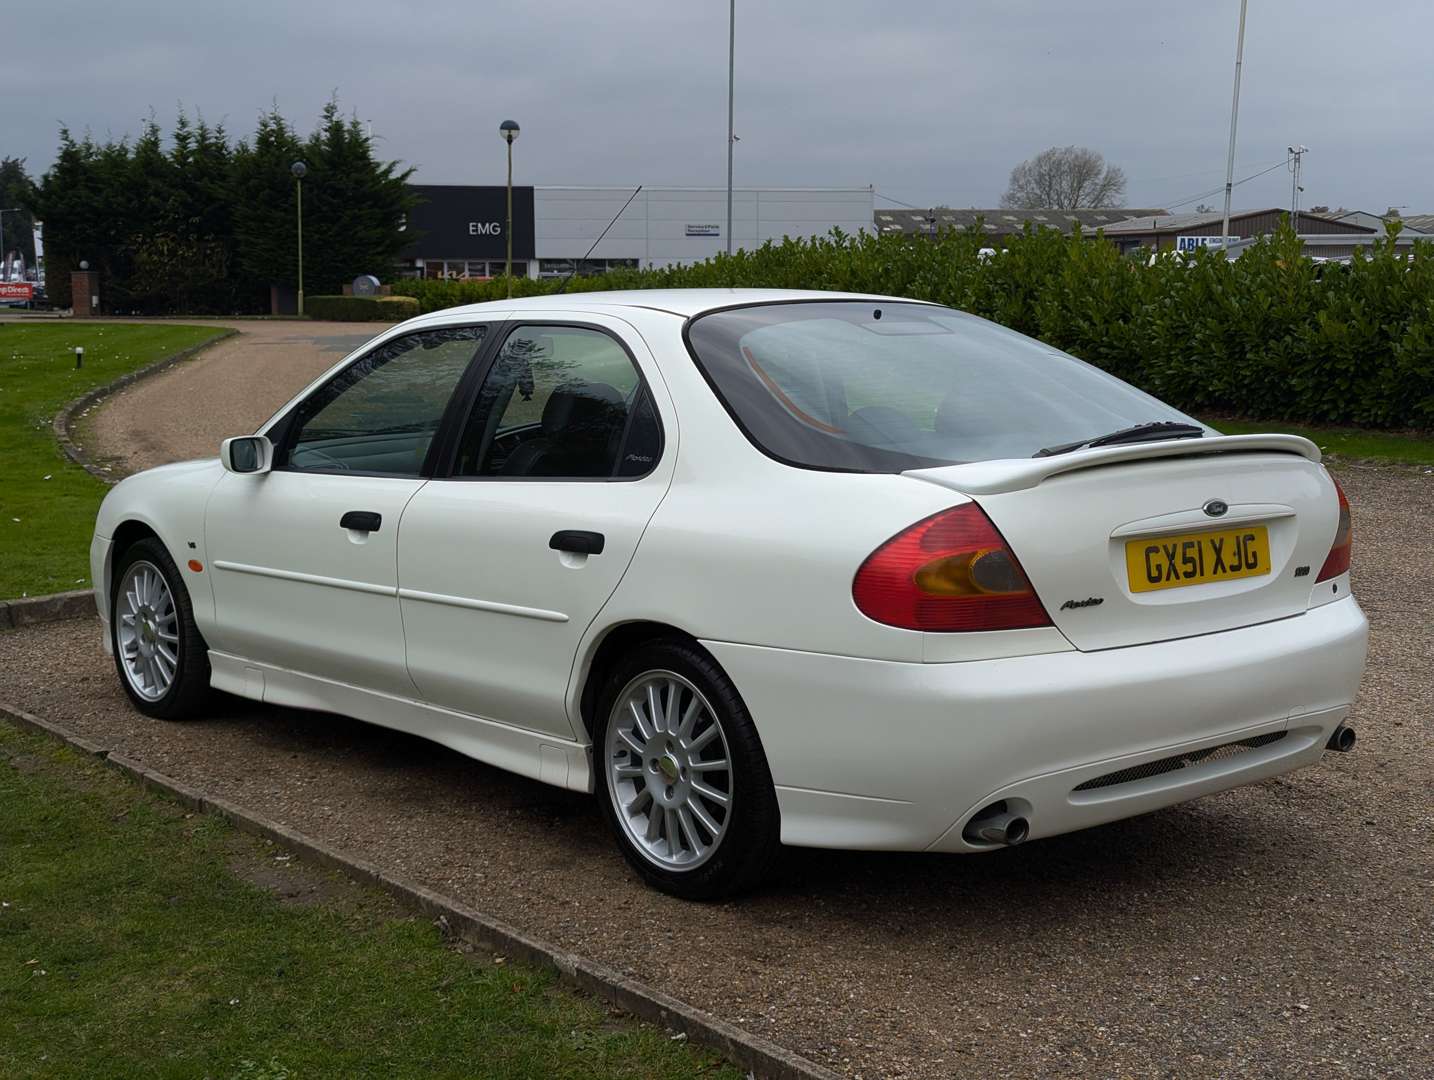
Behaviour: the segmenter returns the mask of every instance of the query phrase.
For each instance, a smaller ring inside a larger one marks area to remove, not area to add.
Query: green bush
[[[1126,257],[1098,238],[1029,227],[997,255],[983,257],[980,231],[943,231],[934,239],[891,235],[842,235],[783,241],[685,266],[623,271],[568,282],[566,292],[654,288],[717,287],[802,288],[867,292],[935,301],[985,317],[1064,349],[1188,411],[1378,427],[1434,427],[1434,244],[1418,244],[1412,256],[1397,252],[1388,238],[1346,266],[1313,263],[1289,228],[1259,241],[1233,262],[1210,250],[1189,259]],[[424,312],[507,297],[507,282],[403,280],[393,290],[414,299]],[[516,279],[515,297],[552,292],[559,282]]]
[[[420,314],[420,302],[412,296],[386,296],[364,297],[339,295],[308,297],[305,302],[305,313],[313,319],[331,321],[371,321],[398,322]]]

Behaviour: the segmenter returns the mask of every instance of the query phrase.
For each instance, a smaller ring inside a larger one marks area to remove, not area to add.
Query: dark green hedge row
[[[982,256],[980,236],[946,230],[935,240],[866,235],[790,240],[684,267],[626,271],[570,282],[566,291],[667,287],[774,287],[861,291],[932,300],[978,314],[1067,350],[1188,411],[1384,427],[1434,427],[1434,245],[1420,245],[1412,256],[1396,253],[1388,240],[1348,266],[1314,264],[1289,230],[1259,242],[1234,262],[1207,251],[1188,261],[1124,257],[1106,242],[1043,228],[1013,238],[1005,252]],[[506,297],[507,284],[494,282],[403,281],[393,291],[416,297],[425,311]],[[516,296],[551,291],[555,282],[515,281]]]
[[[305,300],[305,314],[313,319],[333,321],[376,321],[397,322],[421,314],[420,302],[412,296],[391,296],[361,297],[341,295],[333,296],[311,296]]]

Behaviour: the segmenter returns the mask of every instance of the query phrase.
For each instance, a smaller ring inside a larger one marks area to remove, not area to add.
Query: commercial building
[[[1224,214],[1219,211],[1197,213],[1142,215],[1103,227],[1104,237],[1124,252],[1140,248],[1155,250],[1186,250],[1207,244],[1221,235]],[[1233,212],[1230,217],[1230,237],[1246,239],[1272,234],[1290,214],[1287,210],[1272,208]],[[1297,231],[1302,235],[1359,237],[1373,234],[1375,229],[1350,221],[1342,221],[1301,211],[1298,216]]]
[[[1166,214],[1165,210],[1108,208],[1068,210],[1064,209],[1037,209],[979,208],[959,209],[937,207],[929,210],[909,209],[878,209],[874,215],[874,223],[880,234],[901,233],[909,235],[934,235],[938,230],[951,229],[958,231],[978,230],[990,247],[1002,246],[1010,236],[1022,232],[1027,226],[1056,228],[1069,234],[1077,224],[1084,231],[1092,232],[1135,217],[1147,217]]]
[[[726,251],[726,188],[560,186],[514,187],[513,192],[513,274],[532,278],[597,273],[620,267],[658,267],[699,261]],[[487,277],[502,274],[506,250],[506,188],[502,186],[412,185],[421,202],[406,222],[415,239],[400,255],[400,274],[433,278]],[[849,234],[872,231],[874,191],[868,188],[743,188],[733,190],[732,248],[750,250],[769,240],[822,236],[837,228]]]

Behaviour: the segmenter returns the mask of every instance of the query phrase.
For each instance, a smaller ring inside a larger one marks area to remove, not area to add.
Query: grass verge
[[[738,1080],[740,1072],[710,1055],[561,987],[551,975],[445,944],[432,924],[404,915],[388,897],[289,859],[280,849],[244,836],[210,815],[193,815],[63,746],[0,722],[0,1031],[0,1076],[18,1078],[212,1078],[216,1080],[309,1080],[313,1078],[650,1078]]]
[[[1296,425],[1283,421],[1256,421],[1211,417],[1202,421],[1224,433],[1233,435],[1275,433],[1287,433],[1302,436],[1316,443],[1327,456],[1337,460],[1365,460],[1388,464],[1434,465],[1434,437],[1426,434],[1385,432],[1357,428]]]
[[[89,582],[89,541],[105,486],[67,458],[56,444],[49,424],[66,403],[125,374],[217,336],[214,327],[64,323],[39,325],[0,323],[0,599],[85,587]],[[85,346],[85,368],[75,371],[75,346]]]
[[[174,325],[81,324],[68,321],[55,325],[0,324],[0,479],[0,599],[81,588],[89,583],[88,548],[96,512],[106,490],[106,486],[67,459],[54,441],[51,420],[65,404],[89,390],[217,336],[215,328]],[[83,369],[75,370],[74,347],[85,348]]]

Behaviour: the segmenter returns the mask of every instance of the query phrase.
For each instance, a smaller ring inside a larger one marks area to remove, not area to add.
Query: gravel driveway
[[[1353,718],[1360,745],[1307,771],[1123,823],[979,857],[791,852],[781,879],[763,894],[713,906],[688,905],[648,891],[626,870],[590,800],[507,775],[418,740],[341,718],[220,699],[208,721],[176,725],[143,719],[128,708],[90,620],[0,634],[0,699],[54,720],[182,781],[235,801],[639,978],[837,1069],[864,1077],[1088,1077],[1429,1077],[1434,1071],[1434,752],[1430,721],[1434,697],[1434,476],[1415,470],[1344,468],[1340,473],[1356,512],[1356,589],[1374,624],[1370,668]]]
[[[97,461],[111,466],[117,477],[176,460],[217,456],[220,442],[228,436],[250,434],[310,381],[386,327],[380,324],[238,320],[212,324],[237,329],[240,333],[204,351],[199,356],[121,390],[81,422],[77,440]]]

